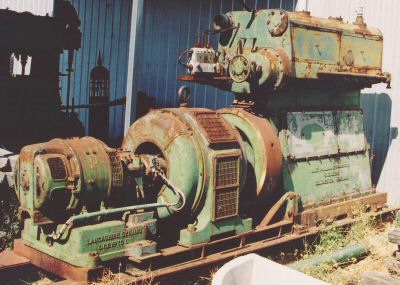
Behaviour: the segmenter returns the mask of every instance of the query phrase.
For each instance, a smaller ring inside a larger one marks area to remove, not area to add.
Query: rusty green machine
[[[151,264],[154,276],[172,273],[262,249],[317,233],[319,225],[339,221],[343,224],[353,222],[352,206],[363,204],[370,215],[380,215],[398,210],[386,204],[386,194],[376,192],[371,182],[369,147],[364,135],[363,116],[360,106],[360,90],[375,83],[390,82],[390,76],[381,70],[383,38],[379,30],[367,27],[360,15],[354,24],[345,23],[340,19],[319,19],[305,12],[292,13],[281,10],[260,10],[256,11],[236,11],[214,17],[214,30],[202,32],[206,35],[219,34],[219,43],[217,52],[206,42],[196,41],[196,46],[185,52],[179,60],[189,71],[179,79],[215,86],[235,93],[235,99],[230,108],[215,110],[188,107],[189,90],[185,87],[180,89],[181,107],[154,110],[131,125],[120,149],[114,149],[91,137],[65,140],[59,139],[23,147],[16,168],[16,188],[21,203],[20,215],[24,222],[22,238],[15,243],[15,252],[27,257],[35,264],[67,278],[86,279],[95,269],[117,262],[125,265],[124,270],[132,273]]]

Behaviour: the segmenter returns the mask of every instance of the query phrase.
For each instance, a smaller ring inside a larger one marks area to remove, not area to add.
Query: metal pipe
[[[327,263],[327,264],[336,263],[341,263],[346,262],[354,258],[359,258],[360,256],[367,255],[369,251],[364,245],[360,244],[352,244],[329,254],[319,255],[313,257],[308,259],[299,261],[288,265],[291,268],[300,271],[304,269],[312,266],[316,266]]]
[[[164,207],[168,207],[171,205],[164,203],[150,203],[152,204],[137,205],[133,206],[129,206],[118,208],[109,209],[105,209],[98,211],[94,212],[90,212],[73,216],[69,219],[73,222],[82,221],[95,217],[101,217],[113,214],[119,213],[128,212],[136,210],[141,210],[155,208]]]
[[[171,189],[175,194],[176,195],[180,197],[180,199],[175,205],[169,205],[170,208],[175,211],[178,212],[184,208],[186,203],[186,197],[183,191],[176,187],[168,180],[164,174],[160,174],[160,177],[165,185]],[[180,200],[181,201],[181,206],[177,207],[174,207],[179,204]]]
[[[69,114],[70,99],[71,87],[71,76],[73,69],[72,70],[73,56],[73,49],[69,49],[68,52],[68,59],[67,78],[67,88],[66,107],[66,113]]]

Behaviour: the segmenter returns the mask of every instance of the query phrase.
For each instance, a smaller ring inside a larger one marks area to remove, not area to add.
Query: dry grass
[[[129,280],[129,281],[124,278],[124,275],[118,273],[114,273],[109,270],[106,270],[103,275],[101,279],[96,282],[93,282],[89,284],[92,285],[159,285],[159,283],[154,281],[151,271],[146,272],[146,279],[142,281]]]
[[[210,270],[209,275],[210,276],[201,276],[200,275],[199,280],[204,282],[201,282],[209,285],[211,285],[212,281],[212,280],[219,269],[219,267],[214,267],[214,268]]]
[[[360,284],[360,273],[367,271],[371,271],[388,272],[386,266],[386,260],[396,251],[397,246],[388,242],[388,232],[394,228],[394,224],[390,223],[381,223],[371,218],[362,215],[361,219],[356,222],[350,229],[345,230],[338,228],[329,229],[321,234],[320,243],[316,245],[308,245],[302,257],[306,259],[314,255],[332,252],[353,243],[360,243],[366,246],[371,253],[366,258],[360,261],[353,260],[343,264],[325,264],[309,267],[303,270],[304,273],[332,284],[345,285],[356,284]]]
[[[389,222],[383,223],[367,216],[363,214],[365,211],[365,205],[353,209],[353,214],[359,218],[351,227],[346,229],[336,228],[322,229],[323,231],[319,237],[319,241],[305,246],[300,254],[297,250],[293,253],[282,253],[278,256],[268,257],[268,258],[287,265],[288,259],[293,260],[294,256],[299,256],[303,259],[307,259],[316,255],[321,255],[333,252],[351,244],[360,243],[366,246],[370,252],[368,256],[361,260],[352,260],[344,264],[323,264],[319,266],[308,267],[303,272],[307,274],[331,284],[346,285],[353,285],[360,284],[360,276],[362,272],[369,271],[388,272],[386,265],[386,260],[397,250],[397,246],[388,241],[388,233],[394,229],[395,225]],[[207,274],[199,277],[198,280],[203,284],[211,284],[212,279],[218,268],[214,268]],[[195,282],[190,284],[200,284]]]

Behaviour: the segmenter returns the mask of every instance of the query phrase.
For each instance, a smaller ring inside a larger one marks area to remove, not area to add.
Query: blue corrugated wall
[[[167,1],[153,0],[145,0],[143,34],[144,40],[142,44],[143,58],[140,66],[139,81],[132,84],[139,84],[139,91],[143,91],[149,96],[156,97],[156,107],[170,107],[177,106],[177,91],[181,85],[186,84],[192,89],[192,96],[190,105],[198,107],[219,108],[229,106],[233,98],[231,93],[220,91],[213,87],[195,84],[179,82],[177,80],[178,75],[182,75],[186,72],[184,68],[177,64],[178,56],[184,51],[194,45],[196,31],[201,28],[210,28],[214,15],[244,8],[236,0],[171,0]],[[297,0],[246,0],[245,3],[251,8],[261,9],[266,8],[281,8],[293,11]],[[216,48],[218,39],[216,35],[212,39],[212,44]]]
[[[368,143],[370,144],[371,150],[371,154],[373,155],[372,164],[372,180],[374,184],[377,184],[380,175],[384,164],[391,140],[391,124],[390,120],[391,116],[392,104],[391,98],[386,94],[374,94],[362,94],[361,99],[361,106],[364,112],[364,125]]]
[[[102,52],[105,67],[109,69],[110,73],[110,100],[114,100],[125,96],[127,73],[127,67],[129,43],[129,37],[131,18],[132,0],[71,0],[78,13],[81,20],[82,42],[82,48],[75,54],[74,69],[71,85],[71,97],[74,96],[75,100],[75,104],[88,104],[89,88],[89,74],[91,70],[97,63],[97,57],[99,50]],[[110,137],[115,138],[123,135],[124,114],[125,106],[118,106],[110,108]],[[87,129],[88,121],[88,109],[77,109],[79,117]],[[65,105],[67,86],[67,78],[62,76],[61,85],[61,95],[63,103]],[[66,51],[62,57],[60,69],[61,73],[66,73],[67,63],[67,54]]]

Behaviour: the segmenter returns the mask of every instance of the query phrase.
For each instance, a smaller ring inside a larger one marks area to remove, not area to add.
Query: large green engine
[[[23,148],[17,165],[16,182],[24,226],[22,237],[24,244],[76,266],[93,267],[114,259],[128,257],[137,261],[170,254],[169,247],[194,248],[226,237],[261,231],[275,225],[291,225],[288,233],[303,232],[322,223],[327,224],[351,214],[353,204],[365,204],[368,209],[380,212],[386,203],[386,193],[377,193],[371,184],[369,148],[364,134],[363,115],[360,106],[360,90],[374,83],[388,82],[390,76],[381,72],[382,36],[378,30],[368,28],[359,16],[355,24],[344,23],[339,19],[319,19],[304,13],[291,13],[281,10],[261,10],[251,12],[241,11],[215,16],[214,30],[204,33],[220,35],[218,52],[201,43],[186,52],[188,60],[180,59],[189,72],[180,79],[216,86],[236,93],[232,108],[213,110],[188,107],[187,88],[180,89],[181,106],[177,108],[154,110],[135,122],[130,128],[120,149],[113,149],[93,138],[55,140]]]

